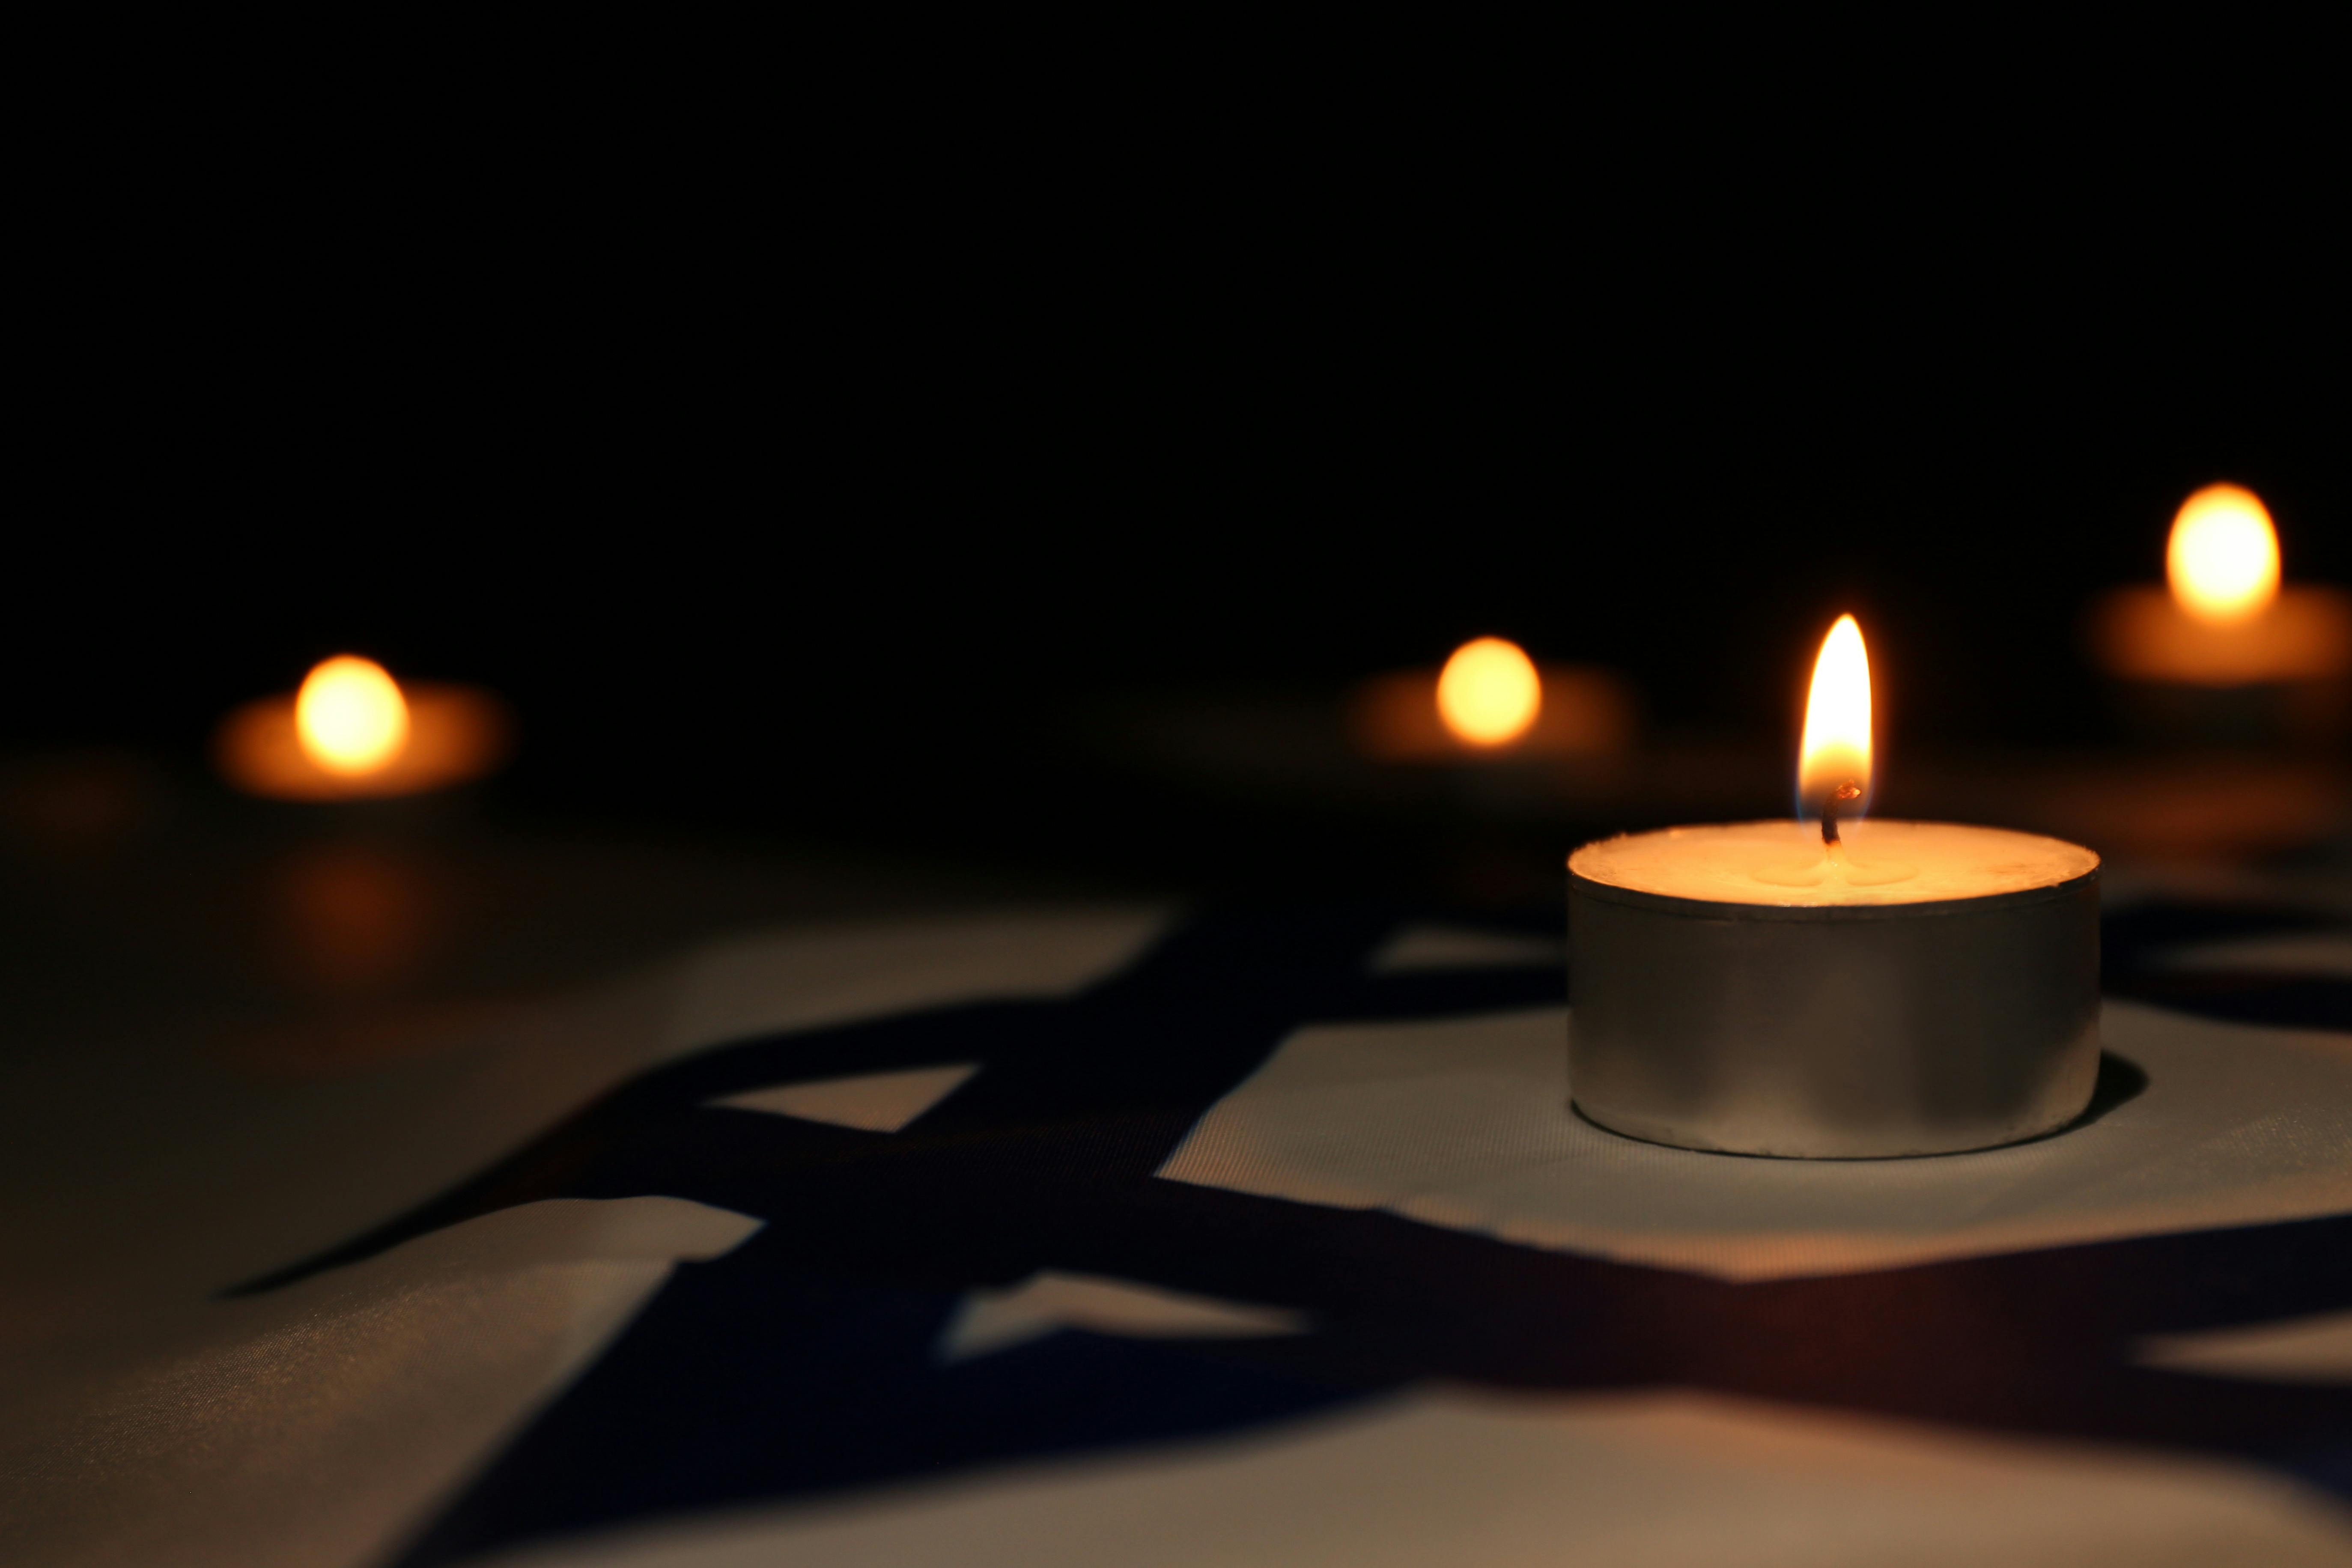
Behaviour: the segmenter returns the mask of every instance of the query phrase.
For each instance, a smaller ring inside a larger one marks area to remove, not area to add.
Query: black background
[[[1341,104],[1262,82],[1245,106],[1167,86],[1123,113],[1116,83],[1049,103],[1026,90],[806,95],[808,59],[761,90],[455,77],[343,98],[331,74],[173,117],[85,114],[53,129],[24,304],[20,496],[1,638],[12,749],[123,744],[194,765],[221,710],[349,647],[410,676],[478,680],[511,699],[526,744],[495,797],[508,809],[1088,862],[1157,805],[1113,797],[1074,740],[1073,715],[1105,698],[1289,682],[1331,690],[1488,630],[1633,676],[1653,728],[1780,744],[1821,629],[1841,609],[1863,616],[1892,733],[1904,744],[2079,746],[2112,739],[2078,629],[2096,591],[2158,575],[2170,511],[2198,484],[2233,479],[2270,501],[2292,578],[2352,581],[2336,174],[2288,166],[2310,138],[2294,94],[2242,82],[2225,138],[2158,82],[2095,112],[2058,79],[1909,107],[1895,75],[1833,101],[1606,94],[1573,71],[1522,93],[1359,83]]]

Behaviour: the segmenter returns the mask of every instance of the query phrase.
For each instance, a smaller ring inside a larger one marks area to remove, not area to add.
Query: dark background
[[[1,639],[10,750],[123,745],[194,771],[221,711],[349,648],[410,676],[480,681],[515,704],[524,747],[490,802],[520,816],[745,831],[1183,879],[1165,858],[1134,857],[1181,798],[1090,750],[1085,715],[1178,691],[1319,690],[1499,631],[1543,657],[1613,665],[1643,692],[1651,732],[1784,745],[1811,649],[1839,610],[1861,614],[1896,746],[2080,748],[2116,738],[2079,638],[2084,605],[2105,585],[2159,575],[2164,529],[2183,495],[2218,478],[2253,486],[2277,516],[2290,578],[2352,582],[2341,279],[2331,191],[2263,151],[2295,133],[2283,120],[2213,142],[2158,103],[2060,143],[2000,115],[1892,146],[1874,125],[1628,122],[1544,102],[1458,118],[1402,100],[1328,123],[1242,134],[1208,110],[1132,138],[1013,104],[919,123],[872,112],[498,113],[495,91],[352,110],[318,91],[188,126],[88,124],[55,139],[54,205],[25,299],[19,500]]]

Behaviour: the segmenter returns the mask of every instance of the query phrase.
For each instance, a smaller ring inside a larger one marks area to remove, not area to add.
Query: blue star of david
[[[682,1197],[762,1218],[764,1228],[723,1258],[682,1265],[622,1337],[404,1549],[399,1568],[418,1568],[594,1528],[833,1494],[1056,1454],[1146,1445],[1278,1423],[1432,1379],[1519,1389],[1582,1390],[1675,1384],[2001,1432],[2082,1437],[2255,1458],[2352,1496],[2352,1390],[2230,1380],[2134,1365],[2135,1338],[2352,1307],[2352,1216],[2138,1238],[1823,1278],[1742,1283],[1506,1244],[1378,1213],[1343,1211],[1154,1179],[1193,1123],[1303,1025],[1460,1016],[1561,1001],[1556,967],[1375,974],[1366,960],[1399,922],[1392,912],[1211,914],[1185,925],[1120,973],[1066,1000],[975,1003],[732,1043],[644,1073],[454,1191],[332,1252],[240,1289],[266,1290],[474,1216],[543,1198]],[[1308,1312],[1314,1333],[1259,1339],[1141,1341],[1066,1331],[967,1362],[940,1364],[933,1347],[968,1289],[1010,1285],[1050,1268]],[[2169,974],[2145,960],[2168,943],[2310,924],[2290,914],[2152,909],[2108,922],[2108,990],[2231,1019],[2352,1026],[2352,985],[2340,980]],[[869,1133],[709,1103],[753,1088],[954,1062],[982,1064],[958,1089],[896,1134]]]

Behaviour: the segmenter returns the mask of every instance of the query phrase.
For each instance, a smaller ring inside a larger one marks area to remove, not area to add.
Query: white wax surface
[[[1679,827],[1607,839],[1582,847],[1569,858],[1572,873],[1592,881],[1651,894],[1729,903],[1800,907],[1902,904],[2000,895],[2064,883],[2094,870],[2100,862],[2093,851],[2055,838],[2000,829],[1960,825],[1869,819],[1842,825],[1842,854],[1834,858],[1825,851],[1817,824],[1787,820]]]

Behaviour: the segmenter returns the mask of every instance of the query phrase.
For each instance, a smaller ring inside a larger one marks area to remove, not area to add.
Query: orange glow
[[[490,693],[468,687],[421,682],[395,689],[408,717],[404,743],[373,771],[353,773],[331,769],[313,752],[297,720],[297,695],[290,692],[243,703],[225,717],[215,736],[215,756],[224,774],[236,788],[262,796],[282,800],[326,801],[404,795],[447,788],[484,775],[499,767],[511,750],[511,723],[506,710]]]
[[[1848,784],[1855,792],[1837,812],[1840,817],[1859,816],[1867,805],[1872,768],[1872,696],[1867,657],[1862,635],[1853,615],[1840,616],[1824,640],[1812,674],[1801,746],[1799,789],[1800,813],[1814,816]]]
[[[2272,520],[2258,497],[2235,485],[2216,484],[2197,491],[2180,507],[2169,536],[2167,556],[2168,575],[2173,598],[2185,612],[2201,620],[2218,625],[2250,620],[2266,609],[2278,594],[2281,572],[2278,544]]]
[[[395,682],[379,664],[353,656],[336,656],[315,666],[302,683],[295,701],[295,730],[303,752],[317,765],[337,775],[356,776],[377,773],[398,758],[407,742],[411,725],[407,704]]]
[[[1467,642],[1450,657],[1440,674],[1434,693],[1438,711],[1448,730],[1464,742],[1479,746],[1498,747],[1521,738],[1535,723],[1542,704],[1541,683],[1534,664],[1521,648],[1507,640],[1488,637]]]

